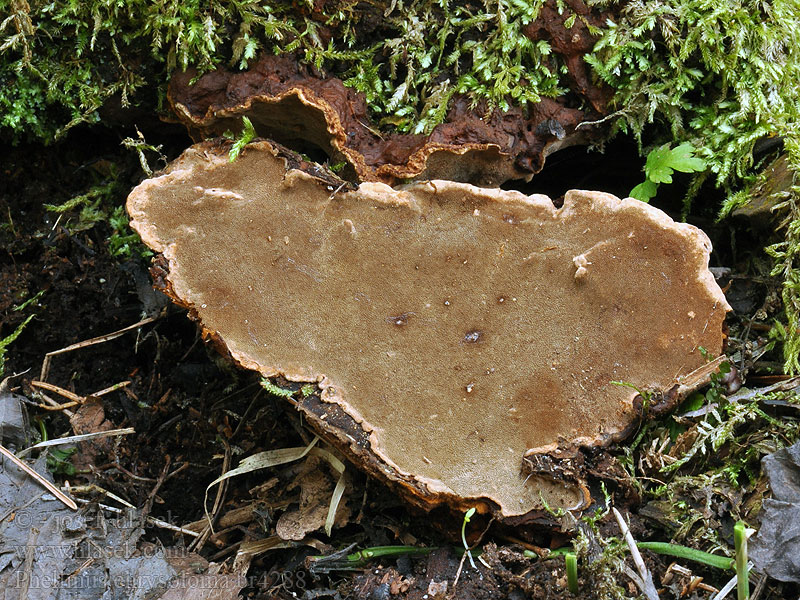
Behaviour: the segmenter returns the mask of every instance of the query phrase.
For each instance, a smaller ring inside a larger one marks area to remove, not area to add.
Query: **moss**
[[[793,184],[788,191],[781,193],[780,201],[773,210],[786,216],[778,228],[783,234],[783,240],[766,248],[767,253],[773,258],[774,264],[771,275],[782,279],[782,297],[787,326],[781,329],[783,333],[783,347],[786,373],[800,374],[800,175],[800,132],[796,123],[793,129],[785,138],[785,146],[790,168],[793,173]]]
[[[563,0],[485,0],[468,3],[445,0],[394,0],[383,2],[287,0],[163,0],[155,3],[144,0],[4,0],[5,16],[0,23],[0,131],[15,141],[29,137],[49,143],[77,123],[101,121],[97,110],[113,96],[125,107],[135,101],[154,109],[172,70],[194,66],[205,72],[221,65],[244,69],[258,53],[296,53],[299,60],[344,80],[347,85],[364,93],[379,129],[425,133],[443,121],[454,96],[462,93],[483,110],[531,105],[545,96],[561,96],[568,90],[565,61],[546,40],[532,41],[524,32],[545,6],[556,9],[568,30],[580,22],[600,40],[586,58],[597,79],[614,89],[612,129],[637,137],[643,154],[660,145],[690,143],[709,167],[692,185],[687,203],[710,173],[725,190],[729,205],[748,201],[741,187],[759,166],[752,155],[755,143],[766,137],[784,136],[795,165],[800,164],[793,128],[800,119],[800,99],[795,91],[800,78],[800,13],[796,0],[632,0],[586,0],[595,11],[608,10],[611,17],[602,29],[593,28]],[[787,320],[787,368],[796,373],[800,366],[788,356],[800,348],[797,248],[800,226],[795,208],[791,222],[786,224],[786,243],[771,247],[778,274],[783,278]]]
[[[536,18],[544,1],[488,0],[483,4],[450,6],[449,0],[400,0],[363,7],[350,0],[323,3],[319,11],[314,3],[243,0],[224,2],[176,1],[56,0],[51,3],[10,0],[10,15],[0,25],[0,104],[5,110],[0,125],[16,135],[51,140],[76,122],[98,122],[97,109],[111,96],[118,95],[125,107],[146,81],[165,82],[173,69],[194,66],[206,71],[222,64],[244,68],[260,52],[297,52],[301,60],[342,77],[349,86],[362,91],[383,126],[404,131],[428,131],[444,119],[449,100],[455,93],[465,93],[477,103],[483,99],[490,108],[538,102],[542,96],[559,96],[566,90],[561,80],[567,69],[546,41],[532,41],[523,34],[523,28]],[[558,0],[559,10],[574,23],[565,4]]]
[[[657,133],[672,139],[692,141],[722,183],[732,183],[752,168],[752,150],[756,141],[766,136],[784,135],[789,126],[800,118],[800,100],[795,92],[800,76],[800,13],[796,0],[712,2],[708,0],[635,0],[624,5],[616,22],[609,22],[588,61],[603,80],[617,90],[613,103],[618,112],[617,128],[631,132],[641,141],[646,125],[655,124]],[[620,3],[605,1],[595,5],[613,6]]]
[[[642,145],[675,141],[692,143],[727,196],[724,212],[749,201],[749,194],[741,185],[750,182],[756,165],[753,153],[756,142],[769,137],[784,137],[794,173],[800,165],[797,124],[800,120],[800,98],[795,91],[800,80],[800,11],[796,0],[713,2],[709,0],[636,0],[625,3],[601,0],[591,4],[606,7],[622,6],[615,21],[610,22],[587,60],[600,78],[616,90],[612,108],[617,109],[615,129],[633,134]],[[783,225],[786,240],[768,249],[776,262],[773,274],[783,279],[783,294],[787,323],[784,350],[787,372],[800,372],[797,355],[800,350],[800,226],[796,187],[784,204],[791,216]],[[695,194],[701,182],[700,178],[690,191]]]
[[[124,106],[147,80],[165,82],[173,69],[195,66],[205,71],[223,64],[243,68],[260,52],[297,52],[301,60],[341,77],[348,85],[363,92],[384,128],[425,132],[443,120],[450,99],[458,93],[500,109],[537,102],[543,96],[564,95],[566,66],[545,40],[531,41],[523,29],[537,19],[546,0],[484,0],[480,3],[456,3],[449,0],[403,0],[365,5],[349,0],[322,3],[242,0],[224,2],[176,1],[57,0],[53,2],[9,0],[10,14],[0,25],[0,77],[4,127],[46,139],[74,122],[97,120],[96,109],[111,95],[120,95]],[[701,148],[721,179],[742,175],[750,168],[752,144],[763,135],[778,135],[800,112],[793,88],[799,74],[800,16],[794,0],[713,3],[708,0],[639,0],[625,3],[603,0],[588,4],[614,10],[618,17],[603,29],[588,28],[602,37],[587,59],[599,77],[618,91],[614,103],[620,111],[616,126],[640,137],[647,123],[665,124],[671,132],[662,141],[689,139]],[[570,29],[578,17],[563,0],[551,0]]]

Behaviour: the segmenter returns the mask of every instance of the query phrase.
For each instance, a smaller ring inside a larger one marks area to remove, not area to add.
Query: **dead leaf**
[[[299,509],[288,511],[281,515],[276,524],[276,532],[282,539],[299,541],[303,539],[308,533],[322,529],[325,525],[328,512],[336,481],[327,470],[325,461],[314,455],[306,459],[301,472],[294,481],[287,489],[292,489],[299,486],[301,490]],[[336,515],[336,525],[341,526],[348,522],[350,514],[345,502],[341,502]]]
[[[774,579],[787,582],[800,582],[800,442],[766,456],[762,460],[762,468],[769,480],[773,497],[763,501],[763,512],[761,528],[751,542],[750,558],[753,562],[757,570],[764,572]]]

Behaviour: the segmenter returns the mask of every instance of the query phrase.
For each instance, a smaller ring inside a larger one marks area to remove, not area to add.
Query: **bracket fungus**
[[[174,112],[196,141],[240,130],[242,116],[248,116],[259,134],[297,149],[322,150],[333,163],[347,164],[346,174],[353,180],[392,183],[409,179],[445,179],[496,187],[510,179],[528,179],[541,169],[548,155],[567,146],[586,143],[601,134],[591,128],[578,130],[577,126],[587,118],[598,118],[604,114],[599,108],[583,110],[571,108],[566,98],[545,98],[525,111],[517,107],[503,111],[487,111],[485,106],[476,107],[465,97],[456,97],[445,121],[428,134],[379,133],[371,124],[364,95],[346,87],[335,77],[322,78],[311,74],[290,57],[263,56],[247,71],[236,73],[220,69],[201,76],[193,69],[175,74],[170,81],[168,98]],[[603,95],[600,89],[589,85],[576,73],[581,97],[591,98],[596,105]]]
[[[204,142],[189,149],[159,176],[145,181],[132,192],[127,203],[133,225],[147,245],[162,254],[162,285],[242,367],[299,382],[316,382],[321,393],[297,402],[311,426],[362,468],[388,482],[418,506],[480,507],[509,522],[539,513],[545,500],[551,507],[582,508],[588,498],[573,448],[609,443],[631,432],[639,417],[633,388],[614,384],[621,381],[643,390],[667,390],[706,363],[701,348],[715,355],[721,352],[727,303],[707,267],[711,243],[704,233],[644,203],[599,192],[569,191],[559,209],[546,197],[443,181],[418,182],[397,188],[374,182],[346,188],[270,142],[258,141],[230,164],[224,142]]]

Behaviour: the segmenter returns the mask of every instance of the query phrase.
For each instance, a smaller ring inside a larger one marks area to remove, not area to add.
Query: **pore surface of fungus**
[[[705,363],[700,347],[719,354],[727,303],[707,268],[710,245],[704,233],[638,201],[596,192],[571,191],[559,209],[548,198],[443,181],[422,182],[395,189],[381,183],[367,183],[347,192],[302,170],[290,169],[270,142],[252,143],[234,163],[228,163],[227,147],[208,142],[191,147],[161,175],[140,184],[127,202],[133,226],[149,246],[164,255],[167,291],[193,314],[238,363],[265,375],[318,383],[322,391],[308,421],[370,472],[380,474],[424,507],[484,505],[502,517],[517,517],[542,508],[542,497],[552,506],[575,507],[585,502],[580,485],[520,470],[525,456],[554,444],[600,444],[621,435],[635,422],[634,390],[613,383],[620,380],[642,389],[664,389]],[[569,456],[555,451],[553,461],[570,465]]]

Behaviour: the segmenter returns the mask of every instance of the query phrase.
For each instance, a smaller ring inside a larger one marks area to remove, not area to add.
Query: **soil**
[[[123,204],[129,190],[144,177],[136,154],[120,145],[121,138],[137,133],[123,126],[74,129],[64,141],[49,147],[33,146],[3,147],[0,191],[0,339],[12,333],[31,313],[36,315],[7,351],[5,369],[12,387],[30,399],[30,418],[52,438],[67,435],[80,428],[133,427],[137,433],[84,447],[73,460],[78,472],[67,477],[73,485],[90,482],[179,527],[203,519],[206,486],[221,474],[226,453],[235,463],[260,451],[307,445],[312,439],[288,402],[263,390],[255,376],[233,368],[204,343],[185,311],[173,306],[151,288],[148,257],[113,257],[108,248],[113,229],[106,218],[78,232],[79,209],[59,214],[44,209],[46,204],[58,205],[102,183],[116,182],[112,193],[98,207],[108,213]],[[588,599],[602,597],[582,575],[580,593],[567,592],[563,558],[536,560],[522,554],[526,548],[562,546],[569,538],[547,529],[526,536],[537,545],[519,543],[516,532],[475,521],[468,529],[468,540],[485,548],[476,569],[461,561],[460,521],[416,512],[404,505],[387,489],[350,468],[347,495],[348,523],[334,530],[330,538],[320,531],[309,533],[304,543],[260,554],[250,566],[251,584],[241,592],[248,598],[424,598],[443,597],[466,599],[503,598]],[[221,513],[252,502],[251,489],[263,486],[257,520],[231,526],[212,536],[199,553],[213,561],[230,560],[240,542],[274,535],[277,519],[298,502],[298,491],[289,485],[299,473],[292,465],[249,474],[229,481]],[[610,144],[604,156],[573,148],[551,157],[545,171],[524,190],[545,192],[556,198],[574,184],[574,172],[583,174],[579,185],[624,194],[642,177],[630,164],[641,164],[631,143]],[[35,386],[46,353],[135,324],[147,316],[155,320],[109,341],[53,356],[46,381],[84,396],[128,380],[130,384],[75,409],[72,423],[64,412],[41,410]],[[308,559],[352,544],[360,548],[398,544],[442,548],[425,556],[378,559],[352,571],[310,569]],[[631,509],[634,533],[640,539],[670,539],[657,525],[636,515],[638,495],[602,467],[618,507]],[[191,143],[183,128],[151,122],[139,124],[149,144],[163,144],[166,157],[171,159]],[[680,585],[661,585],[670,561],[648,553],[647,560],[663,598],[708,598],[701,589],[681,595]],[[714,226],[711,214],[694,217],[716,241],[718,266],[731,259],[728,228]],[[144,540],[170,546],[188,545],[192,539],[165,529],[148,528]],[[728,573],[700,568],[694,572],[718,588],[730,577]],[[662,199],[664,208],[679,211],[680,189]],[[638,593],[628,577],[619,574],[617,582],[630,597]],[[769,583],[761,597],[779,598],[788,590]],[[600,527],[617,536],[616,525],[605,519]],[[13,308],[39,294],[37,301],[17,312]],[[754,291],[757,305],[768,293],[762,286]],[[597,466],[612,458],[605,455],[592,458]]]

